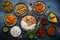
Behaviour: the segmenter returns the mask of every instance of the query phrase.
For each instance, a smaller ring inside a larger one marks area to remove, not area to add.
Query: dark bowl
[[[36,1],[33,5],[33,12],[37,15],[39,16],[44,14],[46,10],[46,4],[42,1]],[[45,6],[45,8],[43,12],[39,13],[37,13],[34,9],[34,4],[37,2],[42,2]]]
[[[1,5],[1,10],[2,8],[3,12],[8,13],[9,13],[14,9],[14,7],[13,3],[10,1],[4,1],[6,2],[10,2],[12,4],[13,8],[13,9],[12,9],[9,11],[4,11],[3,9]],[[3,1],[3,3],[4,3],[4,2]],[[2,3],[2,5],[3,5],[3,4]]]
[[[5,20],[7,15],[10,15],[8,14],[6,15],[3,21],[4,21],[4,23],[6,26],[14,26],[17,23],[17,17],[13,14],[12,15],[14,15],[16,17],[16,22],[13,25],[8,25]],[[11,14],[11,13],[10,13]]]
[[[50,26],[48,29],[51,27],[55,28],[55,34],[53,35],[48,34],[48,31],[47,33],[50,37],[54,37],[55,36],[57,31],[55,26]]]
[[[24,3],[20,3],[22,2],[18,3],[17,3],[14,8],[14,11],[16,15],[21,17],[27,14],[28,12],[28,6]],[[19,4],[24,4],[27,8],[26,12],[21,15],[16,13],[15,11],[15,7]]]

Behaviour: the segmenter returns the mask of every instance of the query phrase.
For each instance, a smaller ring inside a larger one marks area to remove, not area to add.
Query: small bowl
[[[7,2],[11,3],[12,5],[12,9],[9,10],[11,11],[5,11],[3,8],[3,4],[2,5],[2,7],[1,7],[3,11],[8,13],[12,11],[14,6],[13,6],[12,2],[8,1],[4,1],[6,2],[2,2],[4,3]]]
[[[55,27],[54,26],[50,26],[48,29],[52,27],[56,30],[55,31],[54,35],[50,35],[48,32],[48,31],[47,29],[47,34],[52,37],[53,36],[55,36],[57,31]]]
[[[4,26],[3,27],[2,29],[3,33],[7,33],[9,31],[8,27]]]
[[[45,27],[41,27],[37,30],[37,36],[41,38],[45,38],[47,36],[47,30],[45,29]],[[41,34],[38,33],[39,32],[41,33],[41,31],[44,32],[44,30],[45,30],[45,34],[41,36]],[[44,29],[43,31],[41,30]],[[41,31],[39,31],[40,29]]]
[[[11,37],[16,38],[20,37],[22,34],[21,35],[22,31],[21,28],[18,26],[13,26],[10,30],[9,34],[10,34]],[[17,30],[18,30],[18,31],[17,32]],[[14,34],[14,35],[13,36],[13,34]]]
[[[43,25],[47,24],[47,19],[46,18],[42,18],[41,20],[41,24],[43,24]]]

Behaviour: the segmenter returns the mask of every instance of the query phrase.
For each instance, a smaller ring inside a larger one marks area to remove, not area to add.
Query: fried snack
[[[10,12],[13,8],[13,4],[9,1],[7,1],[3,3],[2,6],[3,11],[8,12]]]

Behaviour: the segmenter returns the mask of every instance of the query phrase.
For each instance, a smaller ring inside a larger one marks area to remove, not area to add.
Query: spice
[[[56,28],[54,26],[50,26],[47,31],[48,35],[52,35],[51,36],[55,35],[56,31]]]

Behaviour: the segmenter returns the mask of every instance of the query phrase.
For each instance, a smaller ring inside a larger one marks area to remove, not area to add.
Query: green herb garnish
[[[34,40],[35,38],[36,33],[39,27],[40,22],[38,22],[35,29],[33,31],[29,32],[26,33],[26,37],[27,36],[29,40]]]

